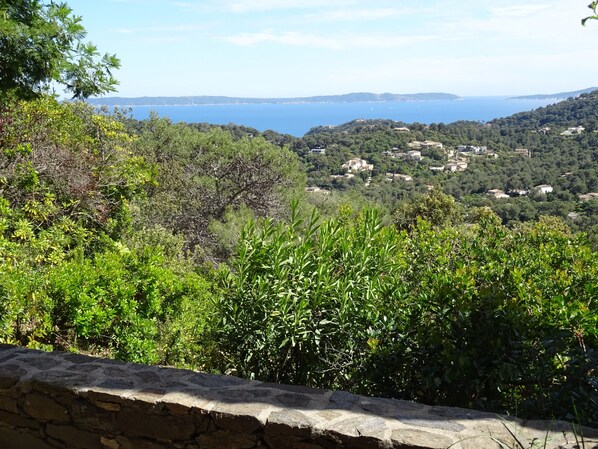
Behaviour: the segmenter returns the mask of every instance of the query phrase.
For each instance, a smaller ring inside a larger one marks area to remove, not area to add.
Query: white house
[[[445,166],[446,170],[453,172],[459,171],[461,172],[466,170],[468,166],[468,163],[463,161],[449,161],[449,163]]]
[[[586,129],[582,126],[579,126],[575,127],[570,127],[566,130],[561,133],[561,135],[568,136],[573,135],[580,134]]]
[[[387,173],[386,172],[386,177],[387,181],[398,180],[406,182],[412,182],[413,180],[412,176],[403,174]]]
[[[368,164],[366,160],[356,158],[346,161],[341,167],[346,170],[350,172],[356,172],[368,170],[371,171],[375,168],[373,164]]]
[[[553,191],[553,187],[549,185],[546,185],[542,184],[544,185],[539,185],[534,187],[534,190],[538,192],[543,194],[552,193]]]
[[[425,148],[436,148],[441,149],[443,148],[443,144],[439,142],[427,140],[423,140],[425,141],[413,141],[409,143],[408,144],[409,147],[418,149]]]
[[[311,154],[324,155],[326,154],[326,149],[324,148],[314,148],[309,150]]]
[[[384,151],[382,154],[391,158],[402,158],[407,157],[407,153],[402,152],[397,148],[393,148],[390,150]]]
[[[423,158],[421,154],[421,151],[417,150],[408,150],[407,153],[408,158],[416,160],[422,160]]]
[[[443,148],[443,144],[439,142],[434,141],[424,140],[425,141],[421,142],[421,146],[424,148],[436,148],[441,149]]]
[[[464,145],[457,145],[457,150],[462,153],[465,153],[482,154],[488,151],[486,146]]]

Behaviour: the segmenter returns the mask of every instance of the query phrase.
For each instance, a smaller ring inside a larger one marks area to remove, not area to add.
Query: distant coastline
[[[584,89],[575,91],[563,92],[551,94],[539,94],[522,96],[518,96],[509,98],[509,99],[514,100],[551,100],[549,99],[559,100],[566,99],[572,97],[576,97],[582,94],[591,92],[598,89],[598,87],[592,87]]]
[[[385,93],[381,94],[369,93],[353,93],[340,95],[284,98],[252,98],[217,96],[191,96],[169,97],[138,97],[134,98],[120,97],[92,98],[87,100],[90,104],[100,106],[119,106],[124,107],[147,106],[169,106],[232,105],[255,104],[299,104],[332,103],[399,102],[434,101],[461,100],[459,96],[453,94],[433,92],[433,93],[398,94]]]
[[[288,104],[238,104],[158,106],[153,105],[131,106],[130,115],[137,120],[147,120],[152,113],[175,122],[202,123],[221,125],[234,124],[255,129],[261,132],[269,130],[298,137],[305,135],[310,129],[319,126],[337,126],[357,119],[370,120],[380,119],[401,122],[400,127],[410,123],[451,123],[457,121],[479,121],[483,122],[544,106],[555,102],[544,100],[510,101],[503,97],[464,97],[458,100],[419,101],[339,102],[302,103]]]

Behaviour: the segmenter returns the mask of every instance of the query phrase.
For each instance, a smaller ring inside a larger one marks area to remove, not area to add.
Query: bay
[[[530,100],[513,100],[506,97],[487,96],[483,97],[465,97],[460,100],[448,100],[401,102],[325,103],[253,104],[196,105],[186,106],[131,106],[132,116],[139,120],[147,119],[152,111],[175,122],[206,123],[223,125],[231,123],[247,126],[262,131],[271,130],[300,137],[316,126],[335,126],[358,119],[388,119],[410,123],[416,122],[425,124],[438,123],[449,123],[461,120],[467,120],[484,122],[555,103],[556,99]]]

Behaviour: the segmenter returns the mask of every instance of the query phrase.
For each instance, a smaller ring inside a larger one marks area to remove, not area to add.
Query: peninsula
[[[514,100],[532,100],[555,99],[565,99],[578,96],[585,93],[589,93],[593,91],[598,90],[598,87],[591,87],[585,89],[574,91],[554,93],[552,94],[540,94],[521,96],[519,96],[508,98]]]

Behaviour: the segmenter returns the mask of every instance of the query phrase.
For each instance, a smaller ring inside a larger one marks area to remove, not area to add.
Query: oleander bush
[[[347,212],[321,223],[315,215],[307,224],[295,219],[288,224],[267,221],[247,227],[231,270],[223,276],[216,323],[217,344],[223,352],[221,368],[248,377],[352,390],[356,392],[510,413],[532,417],[576,419],[574,409],[585,423],[598,424],[598,381],[597,336],[598,260],[583,236],[571,234],[559,220],[549,219],[507,230],[494,214],[482,211],[474,224],[438,229],[420,219],[409,233],[384,226],[373,210],[354,216]]]

